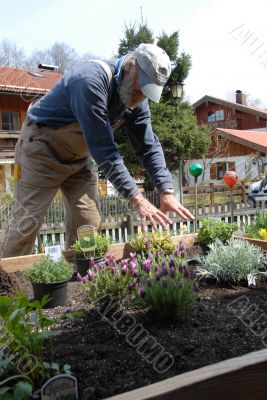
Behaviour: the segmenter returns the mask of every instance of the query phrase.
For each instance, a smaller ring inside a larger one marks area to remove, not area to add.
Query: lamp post
[[[181,99],[183,94],[183,88],[184,84],[182,83],[176,82],[171,84],[170,88],[172,95],[173,98],[177,100],[177,99]],[[180,199],[180,203],[183,204],[183,199],[182,180],[182,167],[183,167],[182,163],[182,159],[180,157],[179,162],[179,185]],[[177,111],[179,111],[179,105],[177,102]]]

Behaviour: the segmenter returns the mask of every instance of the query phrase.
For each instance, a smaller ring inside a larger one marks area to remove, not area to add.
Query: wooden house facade
[[[267,169],[267,110],[247,105],[245,94],[238,90],[236,93],[236,102],[228,101],[209,96],[205,96],[193,104],[198,123],[207,125],[211,128],[212,136],[212,144],[208,153],[204,159],[200,160],[190,160],[190,163],[198,162],[204,166],[203,183],[221,183],[224,174],[226,170],[233,170],[237,172],[239,179],[244,181],[257,179],[261,175],[265,173]],[[192,178],[187,176],[190,185],[193,183]]]
[[[9,191],[10,179],[13,173],[15,146],[20,134],[22,125],[28,108],[30,103],[47,93],[60,77],[62,75],[49,71],[36,71],[14,68],[0,67],[0,190],[4,190]]]

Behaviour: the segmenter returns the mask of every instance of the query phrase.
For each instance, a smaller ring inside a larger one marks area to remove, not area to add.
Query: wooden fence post
[[[214,205],[214,183],[210,183],[210,204],[213,205]]]
[[[133,218],[133,214],[127,214],[127,235],[131,237],[134,235],[134,231]]]

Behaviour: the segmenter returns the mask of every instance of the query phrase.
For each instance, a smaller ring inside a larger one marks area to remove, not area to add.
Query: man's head
[[[127,107],[132,108],[136,106],[146,98],[147,98],[155,102],[159,102],[163,88],[169,77],[171,72],[171,65],[170,60],[166,52],[157,46],[152,44],[140,44],[133,54],[126,58],[123,69],[123,73],[121,85],[119,89],[120,96],[122,101]]]
[[[171,73],[171,65],[169,57],[165,51],[159,47],[153,44],[140,44],[134,53],[141,71],[140,78],[140,87],[143,94],[148,98],[153,101],[157,103],[160,101],[161,94],[164,86],[168,79]]]

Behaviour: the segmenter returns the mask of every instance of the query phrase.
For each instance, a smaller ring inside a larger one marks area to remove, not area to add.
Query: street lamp
[[[172,92],[172,97],[175,99],[181,99],[183,94],[183,89],[184,83],[174,82],[170,85],[171,94]],[[183,199],[182,180],[182,160],[180,157],[179,162],[179,185],[180,199],[180,203],[183,204]],[[179,106],[177,102],[177,111],[179,111]]]
[[[182,83],[176,82],[178,83],[172,83],[170,87],[172,94],[173,98],[176,99],[181,99],[183,94],[183,88],[184,84]]]

